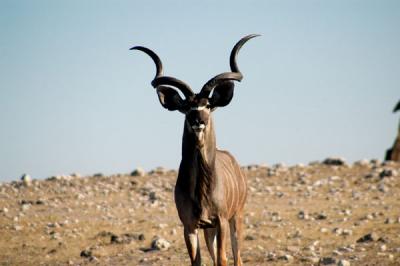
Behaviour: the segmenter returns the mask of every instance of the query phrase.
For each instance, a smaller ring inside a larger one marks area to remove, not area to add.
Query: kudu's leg
[[[241,241],[242,225],[242,214],[238,214],[234,216],[233,216],[229,222],[230,226],[230,235],[231,239],[232,251],[234,259],[234,265],[237,266],[241,266],[242,262],[240,254]]]
[[[184,235],[185,241],[192,265],[200,266],[201,264],[200,248],[199,245],[198,233],[197,229],[190,229],[185,227],[184,230]]]
[[[227,264],[226,249],[226,244],[229,227],[228,219],[222,218],[220,216],[219,221],[217,237],[217,265],[220,266],[226,266]]]
[[[214,266],[215,266],[217,262],[216,259],[216,253],[217,249],[216,244],[216,239],[217,229],[215,228],[206,228],[208,229],[204,229],[204,233],[205,241],[211,257],[213,261]]]

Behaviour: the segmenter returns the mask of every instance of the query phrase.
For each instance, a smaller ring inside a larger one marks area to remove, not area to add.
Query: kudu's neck
[[[211,193],[215,186],[215,169],[216,147],[216,143],[212,117],[210,117],[208,123],[205,128],[200,140],[190,127],[189,123],[185,119],[182,149],[182,159],[180,172],[184,172],[183,176],[186,189],[189,188],[190,196],[193,200],[195,208],[193,209],[195,218],[196,216],[200,221],[208,219],[209,215],[213,212],[211,200]]]

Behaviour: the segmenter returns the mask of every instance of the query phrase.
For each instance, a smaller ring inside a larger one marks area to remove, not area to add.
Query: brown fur
[[[227,261],[226,254],[226,245],[227,237],[230,232],[235,265],[242,265],[240,255],[243,210],[247,195],[247,185],[246,178],[235,159],[229,152],[216,150],[215,137],[211,113],[205,131],[203,145],[199,146],[194,135],[186,121],[182,146],[182,159],[175,189],[175,201],[179,216],[184,226],[184,235],[192,265],[201,265],[200,250],[198,246],[198,230],[203,228],[207,246],[215,265],[226,265]],[[216,238],[217,249],[214,248]]]

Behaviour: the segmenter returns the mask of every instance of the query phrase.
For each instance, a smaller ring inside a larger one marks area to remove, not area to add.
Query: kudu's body
[[[385,160],[388,160],[400,162],[400,123],[399,125],[398,132],[395,140],[393,145],[391,149],[388,149],[386,153]],[[393,111],[394,112],[400,110],[400,100],[395,107]]]
[[[241,81],[242,75],[237,67],[236,60],[237,53],[245,42],[259,35],[248,35],[240,40],[232,50],[230,58],[231,72],[222,73],[209,80],[198,94],[193,93],[189,86],[176,78],[163,76],[162,62],[157,55],[147,48],[139,46],[131,48],[143,51],[151,56],[157,67],[157,74],[151,84],[156,88],[161,105],[169,110],[178,110],[185,114],[182,148],[182,157],[175,189],[175,201],[179,216],[184,226],[184,237],[192,265],[201,265],[200,250],[198,236],[198,230],[203,228],[207,246],[213,261],[215,265],[227,265],[226,244],[228,232],[230,233],[234,261],[234,265],[242,265],[240,254],[240,245],[241,239],[243,210],[247,194],[247,185],[246,178],[233,156],[227,152],[216,149],[216,140],[211,112],[216,108],[225,106],[230,103],[233,96],[234,81]],[[170,86],[180,89],[187,99],[182,99],[174,88]]]

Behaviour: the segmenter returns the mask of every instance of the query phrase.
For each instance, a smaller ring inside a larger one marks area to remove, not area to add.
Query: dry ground
[[[0,265],[190,265],[182,234],[182,230],[173,201],[173,191],[177,171],[158,169],[142,176],[123,175],[82,177],[76,176],[60,177],[39,181],[35,180],[28,186],[21,182],[4,183],[0,185]],[[260,166],[245,167],[249,182],[249,195],[246,208],[242,255],[244,265],[400,265],[400,164],[374,161],[362,161],[351,165],[332,165],[321,163],[289,167],[278,165],[272,167]],[[159,250],[152,248],[152,240],[162,238],[170,243],[169,249]],[[205,265],[212,265],[201,236],[202,256]],[[372,232],[370,239],[356,241]]]

